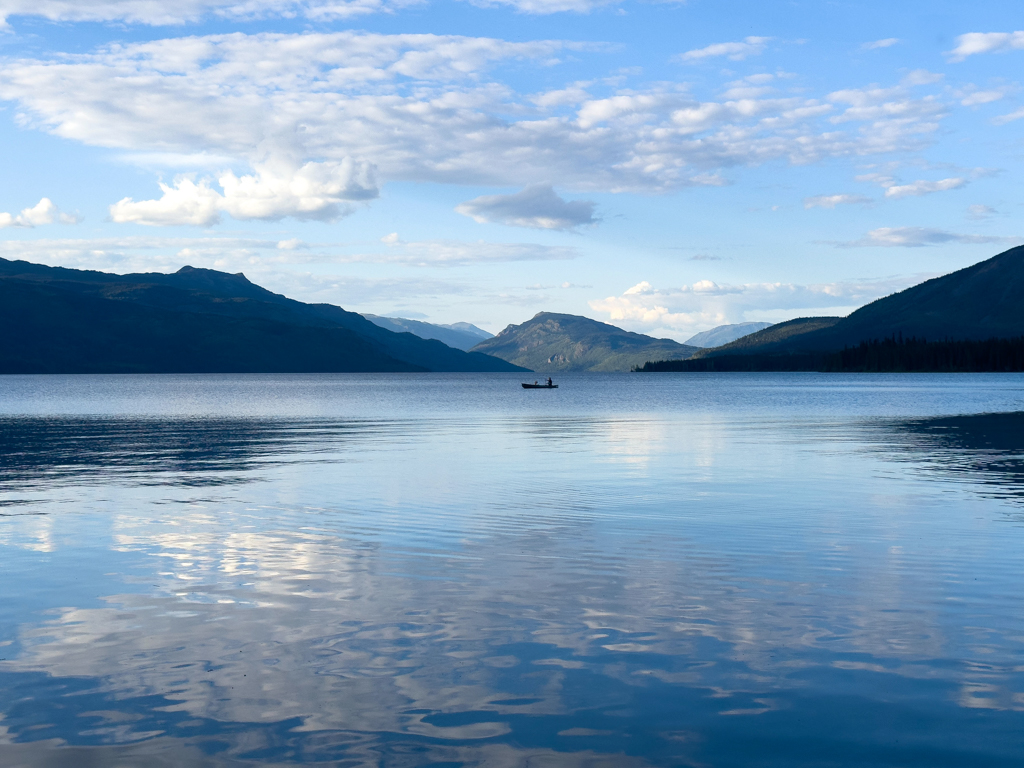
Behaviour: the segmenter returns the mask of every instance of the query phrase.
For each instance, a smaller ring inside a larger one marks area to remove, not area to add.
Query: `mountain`
[[[843,318],[803,318],[774,326],[720,347],[703,351],[701,357],[728,354],[777,354],[795,352],[827,352],[857,345],[861,342],[895,336],[922,339],[934,342],[949,340],[979,340],[1024,336],[1024,246],[1018,246],[977,264],[925,282],[870,303]]]
[[[439,324],[438,327],[462,332],[475,336],[481,340],[492,338],[495,335],[468,322],[457,322],[452,324]]]
[[[653,360],[688,358],[699,350],[695,347],[683,345],[669,339],[657,339],[579,316],[542,312],[520,325],[510,325],[497,335],[475,346],[472,351],[486,353],[541,373],[576,371],[629,371],[634,366]]]
[[[386,317],[363,313],[363,317],[378,326],[397,333],[408,332],[424,339],[436,339],[452,348],[468,351],[481,341],[492,337],[492,334],[469,323],[459,323],[447,325],[434,324],[402,318]]]
[[[328,304],[306,304],[273,293],[249,281],[244,275],[184,267],[174,274],[151,273],[120,275],[47,266],[0,259],[0,320],[6,330],[0,349],[0,373],[204,372],[499,371],[514,371],[518,368],[495,357],[453,349],[436,340],[425,340],[409,333],[392,333],[356,314]]]
[[[702,349],[695,357],[717,356],[721,354],[767,354],[775,352],[800,351],[804,350],[799,341],[807,334],[811,335],[826,329],[830,329],[844,319],[840,317],[812,317],[796,319],[773,325],[716,348]]]
[[[696,334],[684,342],[686,345],[707,348],[720,346],[773,325],[767,322],[746,322],[737,324],[724,325]]]

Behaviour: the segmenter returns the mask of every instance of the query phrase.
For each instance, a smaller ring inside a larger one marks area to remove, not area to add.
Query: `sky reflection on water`
[[[173,377],[80,377],[43,383],[64,393],[47,413],[25,380],[7,382],[0,428],[0,541],[5,589],[0,608],[0,764],[221,765],[319,763],[333,765],[928,765],[1016,765],[1024,755],[1024,603],[1020,595],[1023,531],[1019,523],[1024,377],[576,377],[561,400],[526,400],[501,376],[465,378],[468,403],[435,398],[445,381],[428,377],[224,379]]]

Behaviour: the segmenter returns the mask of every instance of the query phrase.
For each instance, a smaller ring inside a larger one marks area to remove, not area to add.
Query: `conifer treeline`
[[[837,352],[824,354],[802,353],[774,355],[725,355],[697,359],[650,362],[634,370],[643,372],[788,371],[854,372],[1024,372],[1024,337],[991,339],[979,341],[951,340],[931,342],[924,339],[895,337],[865,341]]]

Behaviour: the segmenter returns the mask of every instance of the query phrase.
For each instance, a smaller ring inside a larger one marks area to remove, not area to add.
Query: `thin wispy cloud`
[[[890,247],[915,248],[953,243],[970,245],[1009,244],[1019,244],[1024,238],[1019,237],[966,234],[958,233],[936,228],[918,227],[881,227],[868,232],[866,236],[857,240],[836,244],[842,247]]]
[[[968,178],[954,177],[936,180],[917,180],[913,182],[903,183],[899,182],[893,177],[882,174],[866,174],[856,177],[857,181],[876,183],[885,190],[884,194],[885,198],[895,200],[910,197],[914,197],[964,188],[969,182]]]
[[[809,197],[804,199],[804,209],[819,208],[833,209],[841,205],[868,205],[872,203],[872,199],[860,195],[846,194],[836,194],[832,195],[821,195]]]
[[[692,63],[711,58],[724,57],[732,61],[741,61],[749,57],[761,55],[772,38],[766,37],[748,36],[741,41],[717,43],[706,46],[702,48],[690,50],[678,55],[675,60],[682,63]]]
[[[873,50],[889,48],[901,42],[899,38],[891,37],[865,43],[861,47],[865,50]]]

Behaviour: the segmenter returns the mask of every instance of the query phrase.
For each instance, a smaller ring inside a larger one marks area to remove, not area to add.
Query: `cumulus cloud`
[[[661,329],[676,332],[689,332],[719,325],[759,319],[785,319],[811,313],[845,314],[870,301],[919,281],[919,276],[861,282],[843,282],[809,285],[777,283],[720,284],[710,280],[701,280],[688,285],[670,288],[657,288],[644,280],[619,295],[590,301],[589,306],[597,312],[606,314],[610,321],[645,330]]]
[[[970,56],[979,54],[1003,52],[1024,49],[1024,30],[1006,33],[1002,32],[984,33],[975,32],[957,36],[957,46],[947,54],[951,61],[960,62]]]
[[[521,187],[557,177],[563,189],[656,192],[692,185],[724,184],[723,169],[780,160],[801,164],[832,158],[909,151],[925,146],[946,110],[934,95],[918,95],[907,86],[839,91],[822,99],[805,96],[697,100],[680,86],[658,85],[593,97],[584,91],[573,93],[575,113],[566,111],[566,100],[538,101],[489,76],[496,63],[517,60],[545,66],[564,53],[583,54],[594,46],[559,41],[509,42],[484,37],[339,33],[213,35],[115,45],[89,54],[67,54],[49,60],[1,58],[0,98],[13,102],[23,124],[90,145],[119,149],[132,156],[231,157],[233,165],[257,168],[286,159],[293,165],[351,161],[376,165],[381,179]],[[317,215],[327,206],[273,203],[261,214],[251,210],[262,189],[238,196],[249,203],[233,207],[227,188],[192,176],[192,187],[168,185],[169,200],[146,201],[144,210],[129,200],[118,211],[120,216],[212,221],[217,212],[246,216]],[[251,177],[253,187],[267,187],[258,170]]]
[[[899,43],[901,39],[897,38],[886,38],[863,44],[862,48],[866,50],[871,50],[888,48]]]
[[[43,197],[35,206],[23,209],[17,215],[5,212],[0,212],[0,229],[10,227],[30,228],[53,223],[56,219],[65,224],[78,224],[81,218],[76,214],[61,213],[55,204],[49,198]]]
[[[807,209],[818,207],[822,208],[833,209],[839,205],[856,204],[869,204],[873,202],[871,198],[858,195],[844,194],[837,194],[833,195],[822,195],[809,197],[804,199],[804,207]]]
[[[911,227],[900,227],[896,228],[884,227],[869,231],[865,237],[858,240],[839,244],[843,247],[921,247],[951,243],[968,244],[996,244],[1019,243],[1022,238],[1016,237],[993,236],[955,233],[935,228]]]
[[[733,61],[740,61],[752,56],[760,55],[764,50],[767,44],[772,38],[764,37],[748,36],[743,41],[718,43],[709,45],[703,48],[691,50],[678,55],[675,60],[684,63],[691,63],[711,58],[724,56]]]
[[[482,196],[461,204],[454,209],[459,213],[470,217],[479,223],[494,223],[531,228],[558,230],[571,230],[581,226],[595,224],[598,220],[595,216],[595,203],[587,200],[566,201],[556,193],[550,184],[534,184],[526,187],[516,194]]]
[[[414,4],[418,0],[241,0],[177,0],[170,2],[163,0],[0,0],[0,26],[4,25],[10,17],[23,16],[39,17],[58,22],[74,22],[89,21],[110,22],[114,21],[154,25],[177,25],[199,21],[206,17],[240,19],[299,16],[318,21],[348,18]]]
[[[369,200],[378,195],[372,166],[347,159],[340,162],[307,163],[296,169],[258,166],[255,174],[238,177],[230,170],[217,179],[224,192],[215,191],[206,181],[196,182],[187,178],[178,179],[173,186],[160,184],[163,194],[160,199],[139,201],[125,198],[109,207],[112,220],[119,223],[131,222],[149,225],[187,225],[208,226],[218,222],[223,212],[238,220],[276,220],[286,217],[310,220],[333,221],[351,211],[343,202]]]

